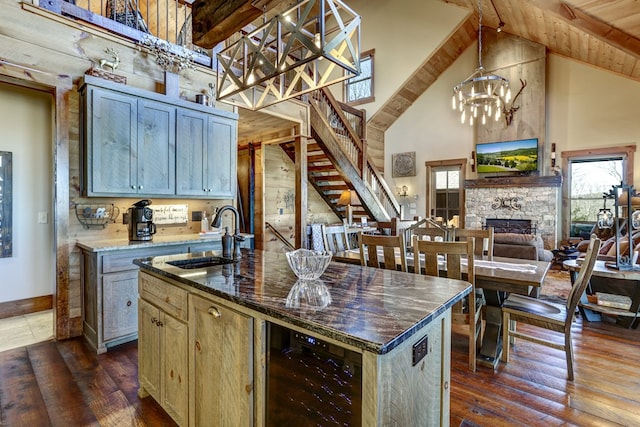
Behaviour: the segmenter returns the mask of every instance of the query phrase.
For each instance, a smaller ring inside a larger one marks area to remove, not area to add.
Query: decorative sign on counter
[[[153,222],[157,224],[186,224],[188,221],[188,205],[151,205],[149,206],[153,211]]]

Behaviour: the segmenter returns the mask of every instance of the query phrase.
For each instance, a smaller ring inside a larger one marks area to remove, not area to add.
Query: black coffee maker
[[[128,221],[129,241],[151,241],[153,236],[156,232],[156,226],[153,222],[153,210],[147,206],[151,204],[150,200],[145,199],[137,202],[131,207],[128,210]]]

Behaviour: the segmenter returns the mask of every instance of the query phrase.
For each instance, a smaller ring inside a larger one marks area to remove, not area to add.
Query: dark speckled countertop
[[[471,291],[471,285],[466,282],[332,262],[319,280],[310,286],[315,289],[327,289],[332,301],[325,307],[320,309],[301,304],[299,308],[287,308],[287,296],[298,279],[290,269],[284,253],[244,250],[242,258],[236,263],[196,269],[183,269],[171,265],[166,262],[191,258],[190,254],[163,256],[133,261],[143,269],[209,293],[268,316],[359,348],[381,354],[388,352],[421,329]],[[209,255],[220,255],[216,250]]]

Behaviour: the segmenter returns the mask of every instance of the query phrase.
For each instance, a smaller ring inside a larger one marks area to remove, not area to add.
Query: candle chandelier
[[[238,41],[221,51],[217,56],[217,99],[223,102],[235,104],[252,110],[256,110],[315,90],[344,80],[360,74],[360,16],[339,0],[300,0],[297,4],[275,16],[247,34],[242,35]]]
[[[479,65],[473,74],[453,88],[452,105],[453,109],[460,112],[461,123],[468,122],[471,127],[476,121],[480,121],[483,125],[492,118],[497,122],[503,116],[503,105],[511,100],[511,92],[509,82],[506,78],[485,71],[482,62],[482,0],[478,0],[479,16],[478,41],[478,51]]]

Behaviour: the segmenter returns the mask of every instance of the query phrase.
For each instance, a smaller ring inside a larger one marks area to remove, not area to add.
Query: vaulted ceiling
[[[640,82],[640,0],[482,0],[483,27],[496,28],[503,22],[503,31],[544,45],[550,52],[580,61]],[[389,100],[388,114],[381,110],[378,115],[380,131],[388,128],[438,76],[468,47],[476,41],[478,0],[438,0],[443,2],[468,9],[473,13],[462,26],[466,36],[461,37],[460,29],[452,32],[448,40],[443,41],[440,49],[424,61],[422,68],[432,74],[418,84],[407,82],[408,90],[397,90],[396,95],[405,93],[406,99]],[[209,4],[209,14],[219,15],[207,19],[226,24],[216,29],[216,36],[222,40],[247,24],[246,19],[232,19],[233,11],[220,7],[211,9],[211,5],[229,3],[222,0],[196,0],[194,4],[194,29],[197,24],[196,5]],[[258,13],[266,7],[271,12],[293,3],[292,0],[238,0],[234,2],[240,6],[258,8]],[[203,34],[208,33],[206,25],[199,30]]]

